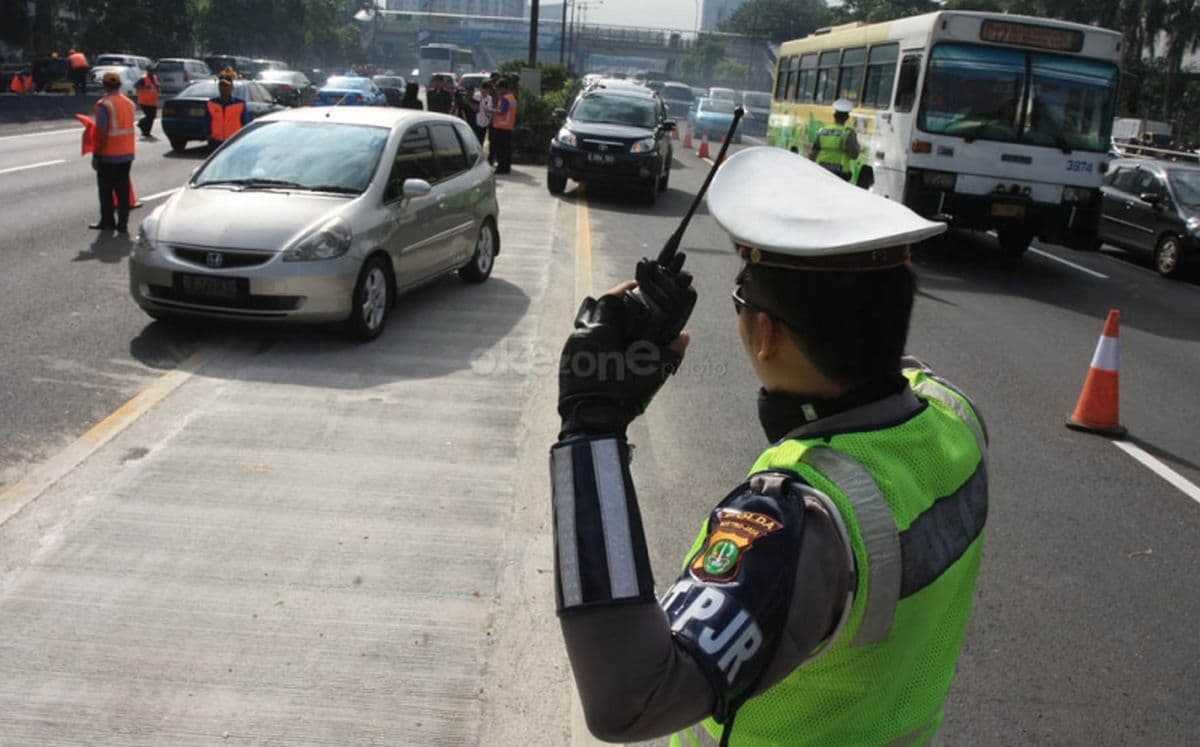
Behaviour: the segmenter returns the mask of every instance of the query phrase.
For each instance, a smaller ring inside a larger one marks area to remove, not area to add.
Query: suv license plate
[[[615,156],[610,154],[588,153],[588,160],[590,164],[608,165],[615,162]]]
[[[239,278],[188,274],[178,274],[180,287],[185,295],[214,300],[236,300],[239,295]]]
[[[992,205],[991,210],[993,216],[1002,217],[1014,217],[1019,218],[1024,216],[1024,205],[997,203]]]

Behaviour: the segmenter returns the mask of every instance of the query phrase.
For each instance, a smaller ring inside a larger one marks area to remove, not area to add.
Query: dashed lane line
[[[1101,279],[1109,279],[1109,276],[1096,271],[1034,247],[1030,247],[1028,251],[1077,270],[1094,277]]]
[[[1120,441],[1113,441],[1113,444],[1199,504],[1200,504],[1200,488],[1173,470],[1165,464],[1136,445],[1128,442]]]
[[[27,170],[37,168],[65,163],[65,159],[58,159],[56,160],[48,161],[31,164],[3,169],[0,169],[0,175]]]
[[[180,189],[179,187],[174,188],[139,198],[143,202],[151,201],[172,195]]]
[[[82,130],[77,126],[73,128],[44,131],[14,135],[0,136],[0,141],[52,135],[58,134],[71,133],[79,134]]]

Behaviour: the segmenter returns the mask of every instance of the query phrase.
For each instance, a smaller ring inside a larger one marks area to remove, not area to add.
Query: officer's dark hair
[[[855,386],[898,372],[905,349],[915,290],[915,277],[908,266],[866,271],[794,271],[748,264],[739,277],[746,299],[783,323],[798,346],[824,374],[846,385]]]
[[[835,111],[833,116],[836,124],[844,124],[848,119],[850,113],[844,112],[837,112]]]

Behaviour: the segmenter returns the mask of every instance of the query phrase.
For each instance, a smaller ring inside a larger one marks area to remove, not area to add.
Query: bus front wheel
[[[1014,257],[1018,257],[1024,254],[1028,249],[1033,237],[1031,233],[1020,229],[1002,229],[997,232],[999,245],[1003,253],[1008,256]]]

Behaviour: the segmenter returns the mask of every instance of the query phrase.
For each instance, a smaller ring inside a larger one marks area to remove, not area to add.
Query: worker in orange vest
[[[86,93],[86,89],[87,73],[90,66],[86,57],[83,53],[73,48],[68,51],[68,62],[71,78],[74,84],[76,95],[82,95]]]
[[[210,147],[214,148],[235,135],[240,129],[250,121],[250,114],[245,101],[233,96],[233,79],[223,75],[218,82],[219,95],[207,101],[207,110]]]
[[[100,220],[88,228],[106,231],[115,230],[126,234],[130,207],[130,172],[135,152],[135,126],[136,110],[133,101],[121,94],[122,80],[116,73],[108,72],[101,79],[106,94],[96,103],[94,111],[95,127],[92,165],[97,174],[100,209]],[[116,217],[114,221],[112,196],[115,192],[117,198]]]
[[[22,68],[17,72],[13,74],[9,87],[12,92],[18,94],[28,94],[34,92],[34,81],[27,66]]]
[[[511,172],[512,138],[517,116],[517,100],[510,90],[509,79],[501,78],[497,84],[497,102],[493,108],[493,119],[490,133],[492,154],[497,162],[495,174],[506,174]]]
[[[160,93],[160,83],[153,67],[145,71],[142,77],[135,85],[137,102],[143,112],[143,116],[138,125],[144,139],[152,139],[151,131],[156,117]]]

